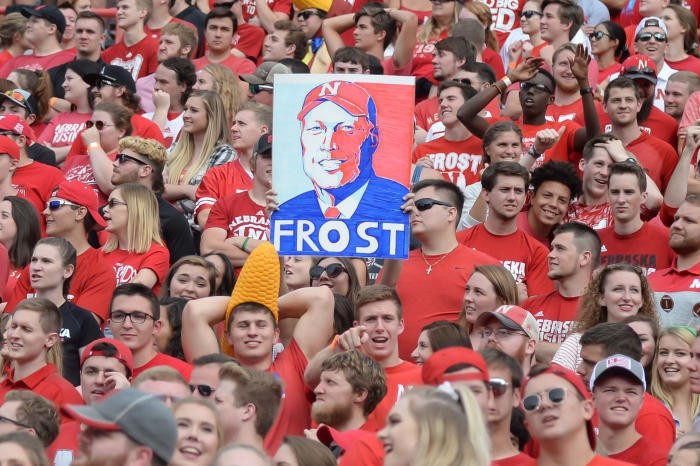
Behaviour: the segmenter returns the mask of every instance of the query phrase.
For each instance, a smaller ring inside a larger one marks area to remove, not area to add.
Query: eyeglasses
[[[431,209],[435,205],[440,205],[448,207],[455,207],[450,204],[445,202],[429,198],[422,198],[415,201],[415,206],[417,210],[422,212]]]
[[[667,42],[667,38],[666,34],[659,32],[652,33],[650,32],[645,32],[640,34],[636,37],[636,41],[644,42],[648,42],[653,38],[659,42]]]
[[[141,165],[147,165],[147,163],[138,159],[134,157],[123,153],[120,153],[116,155],[115,160],[120,164],[124,164],[128,160],[134,161],[135,162]]]
[[[507,389],[510,384],[504,379],[500,378],[490,378],[489,385],[495,397],[499,397],[506,393]]]
[[[533,83],[528,81],[526,82],[521,82],[520,86],[520,90],[522,91],[526,91],[532,88],[533,88],[541,92],[552,94],[554,92],[545,85],[540,83]]]
[[[274,90],[272,85],[258,84],[250,84],[249,87],[250,92],[254,95],[259,93],[264,90],[270,91]]]
[[[623,69],[623,75],[628,74],[644,74],[649,76],[653,78],[656,78],[656,73],[653,68],[647,67],[641,69],[637,67],[628,67]]]
[[[51,211],[55,211],[59,209],[61,207],[65,205],[73,206],[78,207],[82,207],[78,204],[77,204],[64,200],[55,200],[51,201],[47,201],[46,204],[46,208],[50,210]]]
[[[529,395],[522,400],[522,406],[525,411],[530,412],[536,411],[540,408],[542,401],[542,393],[537,394]],[[566,400],[566,389],[557,387],[543,393],[547,394],[549,401],[552,405],[558,405],[562,403]]]
[[[113,124],[107,124],[102,121],[99,120],[94,122],[90,120],[89,120],[85,122],[86,129],[87,128],[91,128],[94,126],[96,127],[98,131],[102,131],[105,127],[116,126]]]
[[[499,340],[506,339],[511,336],[518,335],[527,336],[525,333],[511,330],[505,328],[501,328],[493,330],[489,328],[484,328],[479,331],[479,334],[482,339],[488,339],[493,335],[495,339]]]
[[[605,36],[609,37],[610,39],[614,39],[611,35],[603,31],[598,30],[600,31],[595,31],[589,34],[590,41],[591,40],[599,41]]]
[[[127,203],[125,202],[114,199],[109,199],[107,206],[111,209],[118,205],[122,205],[127,206]]]
[[[529,19],[533,16],[536,15],[542,17],[543,13],[539,11],[535,10],[526,10],[521,12],[520,17],[521,18],[525,17],[523,18]]]
[[[19,427],[25,428],[28,429],[33,429],[33,427],[28,425],[1,415],[0,416],[0,423],[10,423]]]
[[[110,321],[117,323],[121,323],[125,321],[128,316],[133,324],[143,324],[147,318],[151,318],[155,323],[156,319],[152,316],[144,312],[140,311],[134,311],[129,313],[122,311],[115,311],[110,314]]]
[[[210,396],[215,390],[214,388],[208,385],[200,384],[196,385],[189,385],[190,391],[194,394],[195,391],[198,391],[201,396],[206,398]]]
[[[326,267],[318,265],[312,267],[309,272],[311,279],[318,280],[325,271],[329,278],[335,278],[339,276],[342,272],[348,272],[342,264],[333,263],[335,264],[330,264]]]

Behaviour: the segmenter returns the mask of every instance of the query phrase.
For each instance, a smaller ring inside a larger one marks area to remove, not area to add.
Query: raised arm
[[[256,0],[256,4],[257,16],[260,22],[260,26],[264,28],[266,32],[271,33],[274,29],[274,23],[279,20],[289,20],[289,15],[282,12],[274,12],[269,6],[266,0]]]
[[[687,128],[686,143],[678,162],[669,180],[666,191],[664,195],[664,204],[673,208],[678,208],[684,201],[688,192],[688,179],[693,176],[691,160],[700,143],[700,126],[693,125]]]
[[[224,320],[230,297],[207,297],[189,301],[186,305],[182,315],[182,331],[181,335],[182,345],[186,359],[190,362],[200,356],[220,352],[219,342],[216,334],[212,326]]]
[[[574,59],[569,59],[569,63],[572,71],[578,82],[582,98],[585,127],[580,129],[575,133],[574,140],[574,150],[581,151],[587,141],[601,134],[600,124],[595,106],[593,92],[590,86],[588,78],[588,68],[591,58],[585,49],[582,44],[578,44],[576,53]]]
[[[348,13],[323,20],[322,31],[327,50],[330,57],[333,58],[337,50],[345,46],[341,34],[354,26],[354,13]]]
[[[308,361],[312,359],[319,351],[329,344],[334,332],[334,312],[335,302],[332,291],[327,287],[307,287],[290,292],[279,298],[278,302],[280,317],[299,317],[293,336],[297,343],[304,353]]]
[[[394,66],[397,70],[406,67],[411,60],[416,43],[416,39],[418,23],[418,17],[413,13],[408,11],[395,9],[387,9],[386,12],[400,24],[400,31],[394,46],[393,60]]]

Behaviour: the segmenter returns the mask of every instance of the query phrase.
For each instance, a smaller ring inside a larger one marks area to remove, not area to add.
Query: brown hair
[[[687,53],[696,57],[700,57],[700,50],[698,49],[697,22],[695,15],[689,9],[677,4],[669,4],[665,7],[674,11],[682,28],[686,30],[684,34],[684,49]]]
[[[180,42],[180,50],[186,46],[190,46],[190,50],[187,55],[187,58],[191,58],[194,52],[197,50],[198,40],[196,29],[190,25],[172,22],[162,28],[160,36],[166,35],[173,35],[177,36]]]
[[[0,47],[6,49],[13,45],[15,39],[15,35],[19,33],[20,35],[24,34],[28,20],[20,12],[14,12],[6,15],[0,22]]]
[[[422,328],[427,334],[431,349],[434,352],[446,348],[456,346],[462,346],[472,349],[472,344],[464,326],[460,323],[444,320],[438,320],[427,325]]]
[[[45,298],[29,298],[23,300],[16,305],[14,313],[23,310],[39,313],[40,315],[39,321],[43,332],[48,334],[53,333],[59,334],[62,323],[62,317],[60,312],[53,302]],[[63,358],[60,340],[58,340],[47,350],[46,357],[47,363],[53,364],[58,374],[61,374],[63,370]]]
[[[0,446],[4,443],[13,443],[21,447],[30,460],[31,466],[48,466],[54,463],[49,463],[41,443],[38,438],[24,431],[20,431],[18,432],[12,432],[0,435]]]
[[[33,392],[26,390],[11,390],[5,395],[4,402],[16,401],[20,403],[16,411],[16,420],[21,423],[31,427],[42,444],[44,448],[48,448],[52,442],[56,439],[59,433],[60,425],[60,419],[56,407],[53,402]]]
[[[336,466],[336,459],[330,449],[320,443],[321,442],[311,440],[305,437],[297,436],[292,436],[286,435],[283,440],[283,444],[286,444],[293,452],[299,466]]]
[[[160,300],[170,296],[170,285],[174,276],[182,265],[191,265],[201,267],[207,271],[210,288],[209,296],[212,296],[216,292],[216,288],[215,284],[216,280],[216,270],[212,264],[200,256],[188,255],[181,258],[170,267],[164,280],[160,292]]]
[[[363,413],[366,417],[372,412],[387,393],[386,376],[384,369],[371,357],[366,354],[355,350],[352,350],[334,354],[322,363],[321,371],[342,371],[347,381],[352,387],[354,393],[359,394],[367,391],[367,396],[363,404]]]
[[[542,4],[542,10],[544,10],[548,5],[553,4],[559,5],[558,14],[559,21],[565,24],[571,24],[571,28],[569,31],[569,39],[571,40],[581,27],[584,21],[584,16],[582,8],[572,0],[544,0]]]
[[[182,374],[175,369],[169,366],[155,366],[144,371],[133,380],[132,386],[137,389],[139,385],[147,381],[161,381],[179,383],[185,386],[189,390],[189,386]]]
[[[278,20],[273,25],[274,29],[287,32],[284,43],[286,47],[293,45],[295,46],[295,50],[292,58],[302,60],[307,52],[307,40],[304,32],[295,24],[288,20]]]
[[[371,303],[383,301],[392,301],[396,306],[397,316],[398,320],[403,318],[403,311],[401,301],[398,294],[395,289],[385,285],[377,284],[363,287],[357,295],[355,305],[355,320],[359,321],[361,307]]]
[[[482,274],[492,285],[497,296],[500,298],[504,305],[509,304],[517,305],[519,302],[517,285],[511,273],[501,265],[479,265],[474,268],[470,277],[477,273]],[[457,321],[466,328],[467,333],[471,332],[471,326],[466,320],[466,312],[463,308]]]
[[[28,92],[36,99],[38,108],[37,121],[43,121],[49,109],[49,101],[52,96],[53,88],[50,78],[47,72],[38,70],[34,71],[22,68],[18,68],[12,71],[18,74],[22,81],[15,83],[18,87]]]
[[[498,39],[495,33],[491,28],[492,24],[492,16],[491,9],[484,2],[468,2],[463,6],[477,17],[484,27],[485,31],[485,45],[497,53],[500,51]]]

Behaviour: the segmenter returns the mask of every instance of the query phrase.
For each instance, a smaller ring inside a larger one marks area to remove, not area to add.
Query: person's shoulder
[[[495,264],[499,263],[496,259],[489,255],[485,253],[470,247],[466,246],[463,244],[458,244],[458,245],[455,251],[457,256],[468,259],[475,263],[482,264]]]
[[[556,289],[546,294],[534,296],[527,299],[521,304],[522,308],[529,310],[533,307],[554,299],[556,299],[560,296]]]
[[[587,466],[603,466],[607,465],[612,466],[630,466],[633,464],[627,462],[605,457],[598,455],[596,455],[593,460],[588,463]]]
[[[664,155],[674,155],[677,159],[678,157],[676,150],[669,143],[662,139],[646,132],[642,131],[642,133],[647,136],[643,139],[643,143],[653,146],[656,150],[660,152]],[[675,120],[672,121],[675,123]]]
[[[645,392],[643,402],[637,418],[638,420],[644,417],[649,416],[659,416],[663,418],[670,419],[673,421],[672,415],[666,406],[657,398]]]

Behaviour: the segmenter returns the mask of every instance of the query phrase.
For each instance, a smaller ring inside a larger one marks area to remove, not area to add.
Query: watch
[[[589,87],[585,89],[580,89],[580,95],[582,95],[582,96],[586,94],[592,94],[593,90],[592,87]]]
[[[628,158],[624,161],[627,162],[635,164],[638,164],[638,162],[635,158],[631,157]]]

